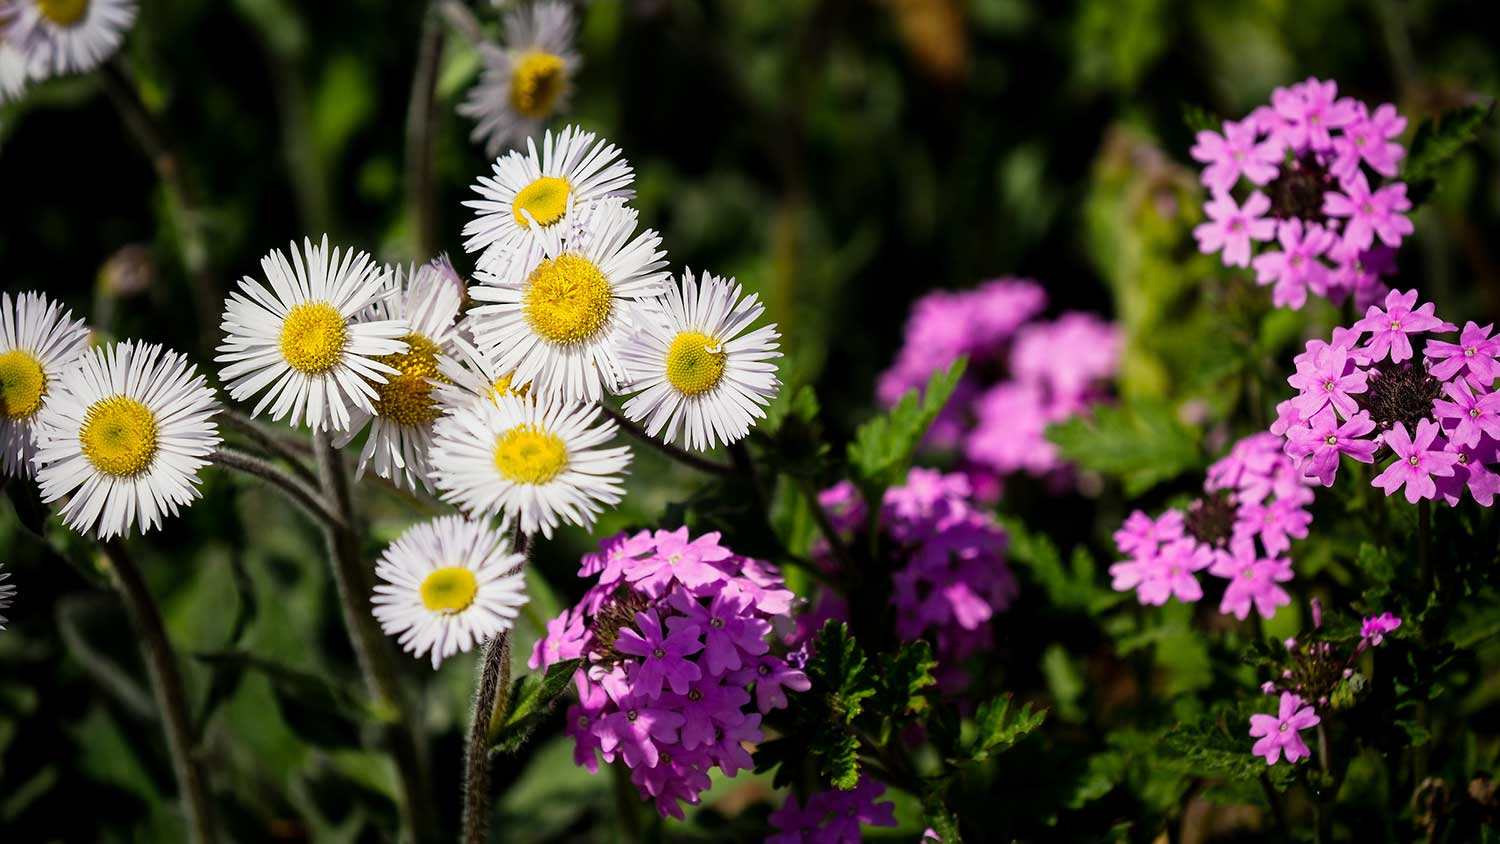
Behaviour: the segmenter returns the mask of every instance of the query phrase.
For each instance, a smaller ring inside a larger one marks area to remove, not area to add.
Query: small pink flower
[[[1363,103],[1356,103],[1356,118],[1343,128],[1343,136],[1332,139],[1336,157],[1330,171],[1339,178],[1348,179],[1356,173],[1362,161],[1380,174],[1389,178],[1397,176],[1399,163],[1405,154],[1404,146],[1389,140],[1398,136],[1405,130],[1407,122],[1391,104],[1382,104],[1371,116]]]
[[[1403,293],[1393,290],[1386,297],[1384,309],[1372,304],[1366,311],[1366,316],[1353,325],[1354,330],[1371,333],[1370,343],[1360,351],[1368,355],[1371,362],[1383,361],[1388,355],[1393,363],[1400,363],[1413,357],[1413,349],[1408,335],[1427,331],[1456,329],[1434,316],[1435,304],[1430,301],[1414,309],[1418,296],[1416,289]]]
[[[1305,476],[1315,478],[1326,487],[1331,486],[1337,471],[1341,454],[1347,454],[1359,462],[1372,463],[1377,444],[1369,435],[1375,428],[1375,424],[1368,414],[1362,411],[1341,425],[1332,413],[1321,413],[1306,425],[1290,428],[1287,433],[1287,453],[1292,456],[1308,458],[1304,466]]]
[[[1231,614],[1242,620],[1248,617],[1252,605],[1262,618],[1271,618],[1278,607],[1290,604],[1290,595],[1278,584],[1291,580],[1293,576],[1290,560],[1285,558],[1256,558],[1253,543],[1239,543],[1234,553],[1221,553],[1209,570],[1210,574],[1229,579],[1219,609],[1221,613]]]
[[[1245,538],[1258,536],[1268,554],[1282,553],[1290,548],[1292,538],[1306,538],[1312,515],[1295,501],[1290,499],[1279,498],[1267,504],[1246,502],[1240,506],[1234,530],[1235,536]]]
[[[1424,418],[1418,424],[1415,440],[1410,438],[1403,423],[1395,423],[1384,437],[1385,444],[1395,453],[1397,459],[1372,481],[1372,485],[1385,491],[1388,497],[1404,485],[1406,499],[1415,505],[1419,500],[1435,498],[1436,487],[1432,476],[1446,477],[1455,474],[1454,465],[1459,460],[1457,455],[1432,446],[1439,433],[1439,425]]]
[[[1153,554],[1162,543],[1184,537],[1184,512],[1170,508],[1154,521],[1141,510],[1134,511],[1125,521],[1120,529],[1114,533],[1113,537],[1121,553],[1134,554],[1142,550]]]
[[[1500,364],[1496,361],[1500,353],[1500,337],[1490,338],[1493,323],[1482,327],[1471,321],[1466,323],[1457,344],[1431,339],[1427,341],[1424,353],[1432,364],[1431,373],[1441,380],[1448,380],[1461,371],[1467,371],[1467,378],[1476,386],[1487,389],[1500,375]]]
[[[1345,420],[1358,412],[1358,405],[1353,396],[1367,392],[1367,373],[1355,365],[1347,348],[1328,345],[1309,359],[1304,358],[1297,366],[1297,372],[1287,379],[1288,383],[1302,391],[1294,401],[1302,419],[1310,419],[1326,407],[1332,407]]]
[[[1405,214],[1412,206],[1406,195],[1406,186],[1403,182],[1387,185],[1372,193],[1364,172],[1357,172],[1353,177],[1341,181],[1342,192],[1330,191],[1324,195],[1323,212],[1329,216],[1348,218],[1343,234],[1343,243],[1358,249],[1370,249],[1377,235],[1387,246],[1399,246],[1404,236],[1413,233],[1412,223]]]
[[[1288,142],[1295,148],[1311,147],[1316,150],[1328,150],[1332,145],[1330,130],[1345,127],[1359,118],[1354,99],[1337,97],[1337,82],[1310,79],[1287,88],[1278,88],[1273,91],[1272,106],[1283,122],[1283,132]]]
[[[1144,568],[1144,576],[1138,588],[1138,598],[1142,604],[1161,606],[1174,596],[1184,603],[1196,602],[1202,598],[1202,587],[1194,573],[1208,567],[1214,559],[1214,552],[1210,547],[1190,538],[1184,538],[1169,543],[1161,549],[1161,553]]]
[[[1265,758],[1268,765],[1274,765],[1283,753],[1290,763],[1310,756],[1310,752],[1299,732],[1316,726],[1321,723],[1312,706],[1305,706],[1299,696],[1283,691],[1280,700],[1278,715],[1258,714],[1250,716],[1249,736],[1259,738],[1251,750],[1254,754]]]
[[[1195,160],[1207,164],[1201,179],[1204,185],[1217,192],[1229,192],[1242,175],[1256,185],[1267,185],[1277,175],[1282,156],[1280,144],[1272,140],[1258,141],[1259,131],[1252,120],[1238,122],[1224,121],[1222,134],[1207,130],[1198,132],[1190,154]]]
[[[1336,235],[1316,223],[1304,224],[1299,218],[1280,222],[1276,236],[1282,251],[1270,251],[1256,257],[1252,263],[1257,275],[1257,285],[1274,284],[1272,299],[1274,306],[1299,309],[1305,304],[1309,288],[1318,292],[1326,290],[1329,267],[1318,259],[1339,240]]]
[[[1385,635],[1399,628],[1402,624],[1402,620],[1389,612],[1385,612],[1378,616],[1364,618],[1361,630],[1361,636],[1369,641],[1371,645],[1377,646],[1382,644]]]
[[[1445,435],[1454,443],[1460,446],[1477,446],[1484,435],[1500,440],[1500,394],[1480,392],[1477,396],[1467,381],[1459,380],[1444,384],[1444,392],[1452,401],[1437,400],[1433,402],[1435,416],[1440,420],[1454,423]]]
[[[1267,241],[1275,237],[1276,221],[1264,216],[1271,206],[1270,200],[1261,191],[1254,191],[1245,202],[1243,207],[1237,205],[1232,197],[1224,193],[1217,194],[1204,207],[1211,220],[1195,227],[1194,234],[1202,253],[1211,253],[1222,250],[1225,266],[1249,267],[1251,254],[1251,240]]]

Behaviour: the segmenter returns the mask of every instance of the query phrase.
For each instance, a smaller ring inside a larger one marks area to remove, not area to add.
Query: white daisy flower
[[[598,406],[560,403],[538,404],[534,396],[523,398],[508,394],[493,402],[476,402],[437,422],[430,456],[433,480],[443,499],[476,516],[502,514],[502,531],[518,520],[523,533],[541,532],[549,539],[560,520],[588,528],[605,505],[616,505],[623,495],[622,476],[631,459],[629,447],[595,448],[611,439],[617,427],[612,421],[590,427],[600,414]]]
[[[579,216],[579,225],[566,236],[554,229],[539,229],[497,269],[480,269],[470,297],[486,303],[471,310],[476,343],[505,371],[513,371],[516,383],[529,384],[533,393],[575,401],[599,401],[605,387],[616,392],[626,377],[617,357],[617,346],[637,327],[639,303],[661,295],[668,277],[658,234],[649,229],[631,239],[638,216],[618,199],[608,199],[587,208]]]
[[[12,298],[7,294],[0,294],[0,475],[29,477],[35,472],[30,459],[35,453],[32,434],[33,422],[63,372],[78,360],[88,346],[89,332],[82,320],[73,321],[71,312],[39,293],[27,292]]]
[[[690,271],[685,272],[680,289],[672,285],[659,301],[659,320],[650,323],[621,348],[621,359],[637,379],[629,389],[639,392],[624,404],[623,413],[633,421],[644,421],[647,433],[675,443],[680,429],[687,448],[703,451],[744,438],[755,420],[765,416],[764,408],[777,393],[780,385],[773,360],[781,356],[775,323],[740,336],[765,310],[755,293],[745,297],[738,282],[703,273],[701,286]]]
[[[137,10],[134,0],[0,0],[0,20],[6,20],[6,39],[28,58],[27,65],[32,76],[55,76],[92,70],[108,59],[119,49],[125,34],[135,22]]]
[[[576,25],[571,8],[564,2],[544,0],[516,8],[506,15],[504,47],[484,42],[479,48],[483,66],[481,77],[458,108],[459,113],[478,122],[470,137],[477,142],[483,140],[489,156],[494,157],[507,145],[540,132],[548,118],[566,107],[572,88],[572,80],[580,66],[580,57],[573,48]]]
[[[393,479],[413,489],[427,482],[427,451],[430,444],[432,423],[442,414],[434,396],[434,385],[445,380],[439,371],[439,359],[457,335],[457,318],[462,302],[462,287],[452,283],[436,265],[428,264],[418,268],[394,268],[391,294],[380,297],[361,315],[361,321],[396,321],[408,327],[402,339],[407,351],[376,357],[376,361],[394,370],[396,374],[373,386],[377,395],[372,412],[355,410],[349,430],[335,439],[335,447],[342,448],[368,426],[370,431],[360,455],[356,477],[360,477],[372,461],[378,476]]]
[[[219,372],[233,399],[241,402],[265,391],[251,412],[254,417],[269,407],[273,421],[289,416],[292,427],[300,427],[304,420],[315,430],[348,430],[352,409],[372,413],[379,396],[374,387],[399,372],[377,358],[404,352],[407,345],[399,339],[409,332],[403,321],[356,319],[378,296],[389,294],[385,276],[364,252],[330,250],[326,235],[319,247],[305,239],[301,253],[292,244],[290,264],[282,251],[273,249],[261,262],[271,289],[246,276],[226,302],[222,326],[227,336],[215,360],[227,365]]]
[[[499,397],[506,395],[526,396],[529,392],[527,385],[512,386],[513,372],[499,368],[491,357],[478,349],[463,336],[468,330],[467,320],[452,341],[451,348],[439,361],[440,380],[434,386],[434,396],[443,414],[447,416],[478,401],[498,402]]]
[[[527,601],[523,572],[524,556],[510,551],[504,533],[460,516],[445,516],[412,527],[387,548],[374,570],[381,582],[374,587],[373,613],[387,635],[397,635],[404,649],[419,657],[429,653],[434,670],[443,660],[459,652],[466,652],[491,637],[512,627],[520,609]]]
[[[27,56],[6,40],[3,23],[0,23],[0,105],[19,99],[25,89],[28,78],[27,65]]]
[[[472,189],[483,198],[463,203],[479,212],[464,228],[466,251],[484,251],[478,263],[479,267],[494,267],[502,255],[525,241],[532,227],[566,229],[576,210],[586,208],[599,200],[613,197],[632,198],[633,170],[620,156],[619,148],[571,125],[555,136],[548,130],[539,156],[534,137],[527,139],[527,154],[514,150],[496,160],[492,167],[494,177],[481,177]]]
[[[220,410],[214,392],[185,355],[166,351],[160,346],[126,342],[91,351],[63,375],[35,421],[37,477],[44,503],[71,496],[61,512],[70,528],[105,539],[127,535],[134,525],[147,532],[197,497],[197,475],[221,442],[213,416]]]
[[[10,577],[10,573],[0,570],[0,611],[8,609],[15,594],[15,586],[4,582]],[[0,630],[5,630],[5,623],[9,620],[2,614],[0,614]],[[4,569],[1,565],[0,569]]]

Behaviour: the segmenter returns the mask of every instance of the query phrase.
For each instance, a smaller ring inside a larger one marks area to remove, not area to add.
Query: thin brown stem
[[[109,561],[113,580],[126,605],[136,630],[147,667],[187,818],[190,840],[196,844],[214,844],[218,838],[206,775],[195,753],[191,721],[177,656],[168,637],[161,615],[141,573],[118,539],[103,544],[103,549]]]
[[[347,469],[325,433],[314,432],[314,453],[326,498],[330,500],[338,520],[325,525],[324,533],[346,629],[368,691],[379,709],[389,717],[384,737],[396,764],[402,795],[402,816],[409,842],[430,840],[436,825],[427,782],[426,766],[407,699],[400,685],[389,640],[383,635],[370,609],[370,570],[363,558]]]
[[[661,441],[649,435],[645,431],[614,408],[601,404],[600,406],[604,413],[629,435],[651,446],[668,457],[690,467],[707,473],[719,475],[731,475],[736,473],[735,467],[698,456],[678,447]]]
[[[437,202],[432,180],[433,136],[439,115],[436,105],[436,87],[446,39],[446,31],[438,16],[435,1],[424,17],[416,67],[408,106],[406,130],[406,155],[407,201],[412,218],[412,234],[417,260],[428,260],[438,251]]]

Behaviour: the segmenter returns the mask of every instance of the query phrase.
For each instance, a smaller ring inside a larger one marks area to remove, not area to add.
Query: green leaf
[[[1442,168],[1466,146],[1476,140],[1481,126],[1495,109],[1495,101],[1485,105],[1471,105],[1449,110],[1434,120],[1424,121],[1415,132],[1401,176],[1409,187],[1409,196],[1415,205],[1427,199],[1436,187],[1436,177]]]
[[[964,359],[960,358],[947,371],[934,371],[924,391],[909,391],[888,414],[871,420],[860,427],[848,447],[848,460],[855,480],[870,501],[880,501],[885,488],[900,482],[910,464],[912,456],[927,430],[949,398],[961,378],[965,365]]]
[[[1203,107],[1192,103],[1182,102],[1180,106],[1183,121],[1187,128],[1195,134],[1201,131],[1223,132],[1223,120],[1217,115]]]
[[[1157,759],[1164,766],[1194,777],[1245,782],[1256,781],[1267,775],[1277,790],[1284,791],[1295,778],[1294,766],[1288,765],[1267,766],[1264,760],[1249,751],[1253,741],[1247,734],[1249,713],[1257,711],[1249,702],[1235,706],[1225,707],[1215,713],[1205,713],[1199,721],[1179,724],[1166,732],[1159,744],[1164,750]]]
[[[962,841],[958,820],[943,798],[942,788],[930,787],[923,794],[923,815],[926,826],[935,832],[942,844],[951,844]]]
[[[820,769],[834,787],[840,790],[853,790],[857,785],[860,778],[858,755],[860,744],[856,735],[844,726],[830,723],[816,730],[813,737],[812,750],[820,762]]]
[[[903,644],[897,652],[880,655],[881,671],[877,690],[871,701],[871,708],[880,715],[882,722],[880,739],[886,740],[894,726],[910,717],[927,711],[929,703],[922,691],[937,684],[932,672],[938,665],[930,646],[924,639]]]
[[[507,711],[492,722],[490,734],[491,753],[514,753],[522,747],[531,734],[553,709],[558,698],[566,691],[583,660],[577,658],[551,665],[543,675],[528,674],[515,681],[507,701]]]
[[[382,720],[365,700],[329,682],[322,676],[289,667],[244,651],[226,650],[195,653],[193,657],[216,669],[222,666],[233,666],[241,672],[252,670],[261,673],[270,681],[272,694],[283,719],[291,730],[307,742],[324,748],[356,748],[361,746],[359,724],[363,721]]]
[[[843,724],[851,724],[863,711],[863,701],[876,693],[875,681],[866,670],[867,659],[862,649],[849,632],[846,623],[829,619],[821,630],[816,641],[814,655],[809,662],[809,674],[817,690],[826,698],[833,717]]]
[[[1033,710],[1029,702],[1024,704],[1018,709],[1012,709],[1013,698],[1006,695],[987,701],[980,705],[975,717],[976,732],[972,739],[965,743],[963,753],[968,761],[981,762],[996,754],[1003,752],[1040,727],[1047,717],[1046,710]]]
[[[1137,497],[1157,484],[1179,475],[1200,464],[1199,432],[1179,421],[1171,405],[1161,399],[1142,399],[1125,405],[1099,407],[1090,415],[1080,415],[1047,428],[1047,437],[1057,446],[1063,458],[1083,468],[1120,479],[1128,497]]]
[[[1055,543],[1046,534],[1031,531],[1019,518],[1002,516],[1001,521],[1009,537],[1008,558],[1046,593],[1049,605],[1058,609],[1077,610],[1096,610],[1117,602],[1119,596],[1111,590],[1101,589],[1096,581],[1097,565],[1085,546],[1075,546],[1066,566]]]

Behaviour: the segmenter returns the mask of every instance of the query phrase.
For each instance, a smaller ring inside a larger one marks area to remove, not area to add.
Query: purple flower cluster
[[[1258,284],[1273,285],[1273,304],[1300,309],[1311,292],[1339,303],[1352,294],[1361,305],[1378,300],[1386,289],[1380,278],[1395,272],[1394,251],[1412,230],[1406,184],[1394,180],[1406,149],[1392,140],[1405,130],[1406,121],[1389,103],[1373,109],[1355,99],[1337,96],[1337,83],[1312,79],[1273,91],[1270,105],[1258,107],[1240,122],[1225,121],[1222,132],[1200,131],[1190,155],[1205,166],[1200,179],[1211,192],[1204,209],[1209,219],[1193,231],[1203,253],[1220,253],[1225,266],[1254,267]],[[1272,244],[1252,258],[1255,242]]]
[[[1116,373],[1122,337],[1116,326],[1084,312],[1068,312],[1051,321],[1034,319],[1048,306],[1045,290],[1033,280],[1005,278],[987,282],[970,292],[937,291],[917,300],[907,322],[903,346],[893,366],[880,377],[876,396],[886,406],[894,405],[908,391],[924,387],[932,374],[966,355],[969,365],[966,374],[929,433],[929,445],[960,451],[967,462],[965,470],[987,499],[996,496],[1000,478],[1019,472],[1058,480],[1065,466],[1043,434],[1047,425],[1079,413],[1104,396],[1103,385]]]
[[[1009,537],[988,512],[976,505],[970,480],[964,475],[913,467],[904,486],[886,490],[878,524],[893,555],[892,604],[896,611],[896,634],[907,641],[922,638],[931,642],[942,667],[940,681],[945,689],[961,688],[968,680],[958,663],[991,646],[993,616],[1009,607],[1019,589],[1004,559]],[[848,535],[866,524],[866,504],[851,483],[844,481],[820,494],[820,502],[837,530]],[[822,600],[813,615],[818,621],[847,612],[842,602],[831,596]],[[813,550],[819,564],[836,572],[837,563],[825,545]],[[798,630],[817,630],[810,623]]]
[[[715,766],[731,777],[752,764],[745,745],[762,740],[761,715],[788,705],[786,691],[807,691],[809,678],[770,649],[773,621],[789,619],[794,597],[771,564],[739,556],[719,544],[717,532],[692,539],[686,529],[611,536],[581,562],[580,577],[599,577],[578,604],[551,622],[528,662],[534,670],[581,656],[587,664],[574,675],[580,701],[568,708],[566,731],[575,741],[575,763],[597,773],[600,755],[606,762],[623,761],[643,798],[654,800],[658,813],[683,818],[681,802],[696,804],[710,784],[709,771]]]
[[[1458,332],[1458,327],[1435,317],[1433,303],[1417,305],[1418,293],[1391,291],[1382,305],[1370,305],[1364,318],[1333,333],[1331,343],[1313,339],[1295,360],[1296,372],[1287,380],[1300,394],[1278,406],[1278,419],[1270,431],[1285,437],[1284,452],[1297,461],[1298,471],[1328,487],[1334,482],[1342,455],[1366,464],[1391,459],[1371,483],[1390,495],[1401,489],[1410,503],[1439,497],[1456,507],[1465,490],[1483,506],[1491,506],[1500,484],[1494,465],[1500,461],[1500,395],[1493,390],[1500,373],[1500,338],[1491,338],[1492,327],[1466,323],[1457,343],[1428,338],[1419,357],[1413,342],[1429,332]]]
[[[803,807],[794,795],[789,795],[783,807],[769,816],[769,822],[776,832],[765,839],[765,844],[858,844],[862,841],[861,826],[897,827],[893,802],[875,802],[885,791],[884,785],[864,776],[853,790],[845,791],[834,790],[813,793]]]
[[[1225,458],[1208,467],[1204,496],[1185,510],[1170,509],[1154,520],[1140,510],[1131,514],[1114,536],[1119,551],[1130,558],[1109,567],[1116,591],[1135,591],[1141,604],[1163,605],[1171,598],[1194,603],[1205,595],[1197,573],[1202,571],[1225,580],[1219,611],[1244,620],[1253,608],[1266,619],[1291,599],[1281,584],[1293,578],[1291,560],[1285,556],[1294,538],[1306,538],[1312,515],[1306,508],[1314,498],[1308,482],[1296,469],[1296,463],[1282,452],[1280,437],[1262,432],[1239,441]]]

